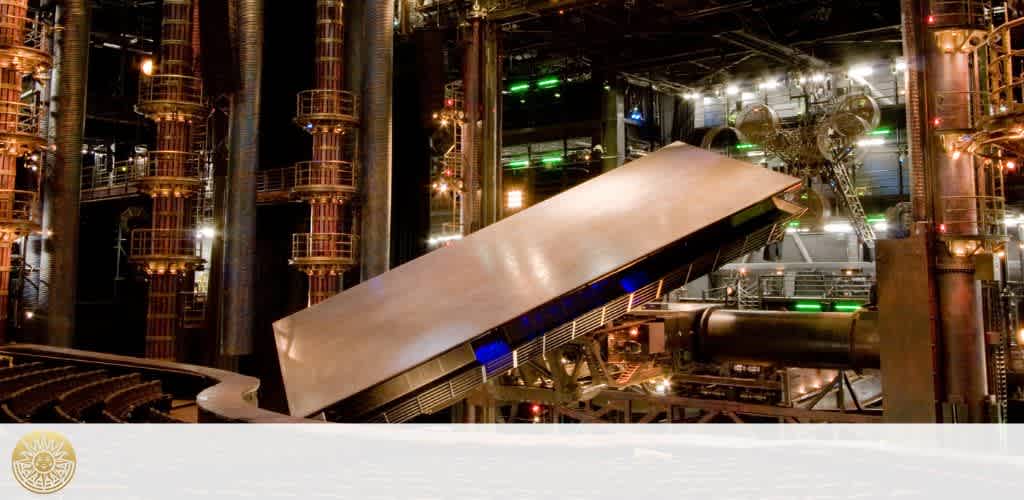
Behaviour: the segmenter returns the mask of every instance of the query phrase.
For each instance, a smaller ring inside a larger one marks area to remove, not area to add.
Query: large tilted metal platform
[[[292,416],[308,416],[326,410],[332,420],[400,422],[447,407],[490,378],[560,347],[643,304],[781,236],[786,222],[804,210],[782,198],[799,185],[798,179],[678,143],[594,179],[477,232],[450,246],[436,251],[361,284],[318,305],[278,321],[274,326],[282,373]]]

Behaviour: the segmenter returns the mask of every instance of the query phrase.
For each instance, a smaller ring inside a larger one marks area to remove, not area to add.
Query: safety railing
[[[993,30],[989,35],[986,42],[988,53],[987,64],[988,86],[990,100],[988,112],[993,115],[1017,111],[1024,97],[1024,76],[1014,68],[1020,68],[1024,62],[1024,47],[1016,46],[1013,34],[1024,24],[1024,16],[1009,21]]]
[[[345,233],[299,233],[293,234],[292,245],[292,258],[298,261],[314,259],[334,261],[338,263],[354,263],[356,258],[358,237],[354,235]]]
[[[200,258],[202,249],[202,240],[196,237],[195,231],[184,229],[137,229],[132,231],[130,246],[130,254],[133,259],[191,259]]]
[[[991,4],[990,0],[932,0],[926,21],[928,25],[940,28],[944,27],[957,28],[966,28],[983,29],[987,28]]]
[[[0,101],[0,134],[13,134],[37,137],[41,137],[41,129],[40,127],[44,112],[44,108],[34,103],[29,103],[18,101]]]
[[[947,196],[940,199],[942,211],[941,230],[944,236],[966,236],[987,239],[1001,239],[1006,236],[1005,219],[1005,199],[1001,196]]]
[[[758,280],[759,293],[762,298],[782,299],[787,298],[869,298],[874,281],[871,276],[861,274],[847,275],[798,274],[794,275],[761,275]]]
[[[128,162],[134,162],[133,169],[140,179],[149,178],[186,178],[193,179],[198,183],[200,174],[200,157],[196,154],[188,152],[168,151],[152,151],[135,157]]]
[[[294,168],[295,177],[293,187],[294,191],[307,190],[321,191],[326,190],[341,190],[354,192],[357,187],[357,173],[353,163],[344,161],[307,161],[297,163]]]
[[[257,193],[273,193],[290,191],[295,186],[295,167],[285,167],[281,168],[262,170],[257,173]]]
[[[0,222],[6,223],[15,222],[31,222],[35,220],[34,214],[34,210],[37,200],[37,193],[32,191],[16,190],[0,190]]]
[[[207,299],[207,294],[204,292],[193,291],[191,292],[181,292],[179,295],[181,307],[181,323],[183,328],[201,328],[205,323]]]
[[[53,28],[52,25],[38,17],[24,17],[5,14],[0,16],[0,47],[22,47],[50,53]]]
[[[305,127],[311,128],[316,125],[312,122],[323,121],[358,121],[358,100],[355,94],[339,90],[315,89],[303,91],[297,94],[296,111],[296,122]]]
[[[150,76],[143,76],[139,83],[139,106],[148,111],[159,111],[150,108],[154,106],[185,106],[193,108],[201,108],[204,104],[204,93],[201,79],[191,76],[167,74],[158,74]],[[187,111],[183,109],[177,109],[178,112]]]

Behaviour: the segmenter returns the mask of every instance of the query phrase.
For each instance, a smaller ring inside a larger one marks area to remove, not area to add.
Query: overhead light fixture
[[[816,83],[820,83],[826,81],[828,77],[823,73],[816,73],[811,76],[811,81]]]
[[[906,71],[908,67],[906,62],[904,61],[897,61],[894,66],[896,71],[899,72]]]
[[[140,68],[143,74],[147,76],[152,76],[154,72],[154,61],[150,58],[146,58],[141,62]]]
[[[736,85],[730,84],[732,85],[728,85],[725,89],[725,93],[728,95],[732,96],[736,95],[740,93],[740,88]]]
[[[851,233],[853,230],[852,226],[846,222],[827,223],[824,227],[825,232],[830,233]]]
[[[454,235],[439,236],[433,237],[428,239],[428,244],[435,245],[443,243],[462,239],[462,234],[456,234]]]
[[[522,208],[524,203],[524,196],[523,191],[519,190],[511,190],[506,192],[506,208],[513,210]]]
[[[689,92],[685,94],[684,93],[684,98],[690,100],[696,100],[700,98],[702,94],[695,92]]]
[[[549,88],[557,86],[560,84],[560,79],[557,77],[550,77],[539,80],[537,83],[538,88]]]
[[[858,147],[867,147],[880,146],[885,144],[885,139],[879,138],[870,138],[866,139],[862,139],[857,142]]]
[[[761,90],[772,90],[778,88],[778,81],[774,79],[768,79],[758,85]]]
[[[873,68],[868,65],[859,65],[849,68],[848,75],[853,78],[864,78],[873,74]]]

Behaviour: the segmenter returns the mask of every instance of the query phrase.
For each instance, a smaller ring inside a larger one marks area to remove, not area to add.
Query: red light
[[[454,104],[454,100],[452,99],[448,99],[446,102],[448,106],[453,106]]]
[[[938,126],[940,125],[942,121],[941,118],[937,117],[933,119],[932,122],[934,126]]]
[[[927,16],[927,23],[930,24],[934,24],[935,22],[935,17],[934,15],[931,15]]]
[[[1011,171],[1015,170],[1016,166],[1015,162],[1013,161],[1008,161],[1007,163],[1006,161],[1006,166],[1007,170]]]
[[[943,223],[944,224],[939,224],[938,229],[940,233],[945,233],[947,229],[945,224]]]
[[[540,412],[541,408],[540,405],[534,404],[533,406],[532,404],[531,411],[536,414]]]

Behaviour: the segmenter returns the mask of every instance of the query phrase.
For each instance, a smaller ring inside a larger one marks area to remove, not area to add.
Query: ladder
[[[849,214],[850,221],[858,237],[864,244],[873,249],[875,245],[875,235],[871,226],[867,221],[866,214],[856,192],[856,188],[850,178],[846,159],[827,162],[830,175],[835,182],[835,189],[840,196]]]

